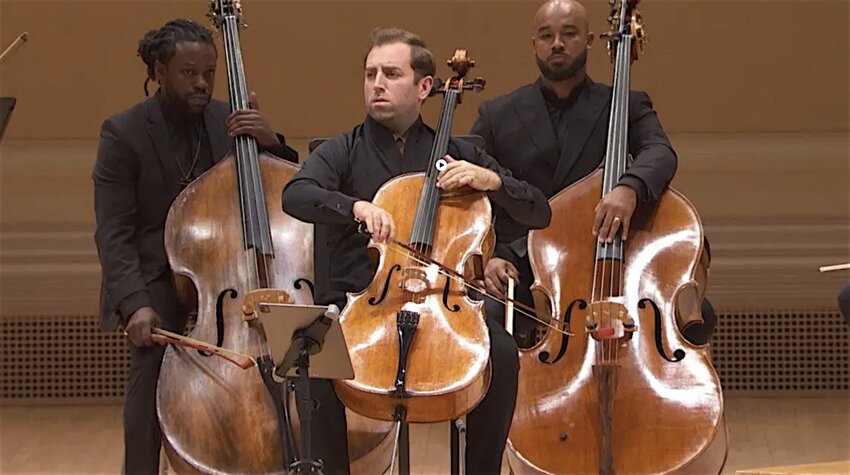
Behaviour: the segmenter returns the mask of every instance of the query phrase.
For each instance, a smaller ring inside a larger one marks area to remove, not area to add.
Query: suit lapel
[[[153,146],[156,151],[164,176],[164,181],[170,184],[177,181],[174,177],[180,177],[176,162],[176,154],[161,110],[157,99],[158,95],[147,100],[148,118],[148,134]]]
[[[514,105],[515,111],[536,147],[541,155],[552,154],[557,155],[559,151],[557,140],[543,95],[537,82],[527,85],[520,99]]]
[[[210,104],[205,108],[204,115],[204,122],[210,146],[212,162],[217,164],[231,148],[232,141],[229,137],[226,126],[227,116],[223,116]]]
[[[591,81],[587,86],[588,90],[585,94],[580,94],[573,106],[573,112],[568,130],[564,148],[561,152],[561,156],[555,171],[555,183],[562,183],[574,168],[593,131],[600,121],[600,116],[607,107],[611,98],[607,95],[604,87],[599,87]]]

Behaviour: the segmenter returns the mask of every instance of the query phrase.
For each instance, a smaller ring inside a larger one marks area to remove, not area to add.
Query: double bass
[[[255,357],[259,370],[244,370],[202,351],[170,346],[165,351],[157,388],[157,412],[169,464],[181,473],[285,473],[281,418],[282,406],[281,390],[270,391],[272,364],[262,327],[256,322],[243,322],[242,301],[251,290],[273,288],[286,291],[290,303],[311,303],[309,282],[313,275],[312,241],[302,236],[312,236],[312,227],[281,212],[278,195],[298,167],[260,151],[252,136],[237,136],[233,151],[184,189],[169,209],[165,227],[165,248],[173,273],[190,279],[197,292],[197,321],[189,337]],[[249,109],[248,96],[238,37],[239,6],[229,0],[211,1],[211,18],[222,33],[231,111]]]
[[[297,439],[297,420],[290,421],[284,388],[272,379],[274,369],[263,328],[256,319],[246,317],[245,303],[250,294],[262,301],[263,291],[272,302],[312,304],[313,254],[313,227],[282,212],[280,193],[299,167],[259,150],[252,136],[239,136],[234,139],[234,150],[183,190],[171,206],[165,223],[165,249],[177,283],[192,281],[197,307],[197,320],[187,344],[178,347],[179,336],[154,335],[159,341],[176,344],[166,347],[157,386],[157,412],[169,465],[179,473],[287,473]],[[231,111],[248,109],[248,93],[238,34],[242,6],[235,0],[212,0],[210,17],[222,34]],[[387,457],[369,453],[376,447],[385,447],[391,425],[352,417],[352,459],[365,458],[372,467],[389,465]],[[255,365],[233,364],[221,355],[250,355]],[[352,467],[354,473],[370,470]]]
[[[444,97],[428,166],[425,172],[398,176],[384,184],[377,192],[372,202],[393,216],[398,235],[407,238],[404,246],[432,262],[426,261],[387,243],[369,242],[370,251],[377,252],[378,264],[373,279],[363,291],[348,295],[348,302],[339,319],[348,346],[355,375],[355,379],[334,381],[335,391],[345,406],[372,419],[405,422],[433,422],[454,419],[470,411],[485,395],[490,382],[489,336],[482,312],[483,302],[475,302],[467,294],[465,287],[445,273],[443,267],[468,276],[471,262],[490,254],[493,243],[491,205],[485,193],[466,188],[452,192],[442,192],[436,187],[437,177],[445,165],[454,111],[465,89],[479,91],[484,88],[484,79],[464,80],[465,76],[474,63],[468,59],[465,50],[458,50],[448,63],[457,74],[444,83],[432,88],[432,94],[442,93]]]
[[[669,187],[649,209],[639,208],[633,219],[628,241],[621,240],[619,232],[612,243],[599,243],[591,233],[597,202],[616,186],[627,165],[628,107],[630,66],[644,37],[636,0],[611,0],[609,48],[615,63],[607,148],[602,167],[551,198],[552,218],[549,228],[529,232],[528,251],[535,280],[531,288],[537,311],[559,322],[562,332],[548,331],[534,347],[520,351],[519,390],[506,452],[514,474],[653,474],[686,472],[700,462],[699,474],[719,473],[725,459],[725,444],[718,450],[716,442],[725,443],[725,427],[722,423],[723,401],[719,379],[711,363],[707,346],[695,346],[683,338],[680,328],[689,321],[678,314],[682,295],[702,295],[707,269],[703,230],[697,211],[682,194]]]

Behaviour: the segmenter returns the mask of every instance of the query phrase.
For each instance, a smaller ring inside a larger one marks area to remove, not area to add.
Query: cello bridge
[[[417,267],[407,267],[403,270],[401,282],[399,283],[399,287],[408,292],[415,294],[423,293],[429,289],[429,285],[426,272],[424,269]]]

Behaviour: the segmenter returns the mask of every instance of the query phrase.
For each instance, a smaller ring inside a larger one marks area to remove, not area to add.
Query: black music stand
[[[15,106],[16,102],[16,98],[12,97],[2,97],[0,100],[0,141],[1,143],[6,128],[8,124]]]
[[[289,468],[289,474],[322,474],[322,461],[312,459],[311,446],[311,429],[313,405],[310,395],[310,378],[335,379],[354,379],[354,372],[341,328],[338,322],[339,310],[335,305],[325,306],[266,303],[259,303],[257,315],[265,333],[274,367],[274,379],[279,382],[288,381],[289,387],[295,391],[301,434],[301,452]]]

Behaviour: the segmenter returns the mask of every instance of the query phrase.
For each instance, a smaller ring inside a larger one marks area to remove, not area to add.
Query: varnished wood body
[[[488,389],[490,378],[490,341],[483,315],[483,303],[471,301],[460,283],[449,281],[448,303],[450,307],[458,306],[457,311],[448,310],[442,301],[447,279],[436,267],[419,264],[400,252],[400,248],[372,242],[370,248],[380,253],[375,277],[364,291],[349,295],[348,304],[339,318],[355,371],[355,379],[334,381],[337,394],[348,408],[373,419],[392,420],[396,405],[406,406],[408,422],[434,422],[456,418],[468,412],[478,404]],[[467,261],[481,254],[491,228],[491,206],[485,195],[479,192],[463,192],[441,197],[437,211],[431,258],[460,273],[464,272]],[[406,242],[412,229],[416,207],[424,182],[424,174],[412,174],[398,177],[386,183],[376,194],[373,203],[387,211],[395,221],[397,239]],[[394,396],[399,350],[396,320],[397,312],[403,309],[419,312],[420,318],[408,357],[406,387],[410,397],[400,398]],[[421,300],[414,303],[400,287],[404,268],[424,268],[429,289],[420,294]],[[389,285],[385,298],[378,303],[385,286]]]
[[[721,421],[716,435],[706,450],[682,468],[672,472],[671,475],[696,475],[717,474],[721,473],[726,465],[729,446],[729,436],[726,421],[726,414],[721,414]]]
[[[706,324],[703,318],[701,305],[705,296],[710,268],[710,255],[704,247],[698,262],[693,284],[686,285],[680,291],[677,296],[675,311],[675,320],[680,331],[684,332],[686,328],[697,327]]]
[[[199,473],[286,473],[282,463],[276,409],[256,367],[243,370],[219,358],[201,356],[198,351],[170,346],[166,349],[160,373],[157,391],[157,410],[170,465]],[[220,313],[223,336],[221,346],[257,357],[267,353],[265,337],[258,323],[243,322],[241,309],[244,297],[258,286],[253,251],[244,250],[235,158],[229,155],[187,187],[173,203],[166,221],[165,244],[171,267],[175,273],[187,276],[196,286],[198,298],[198,318],[191,337],[213,344],[217,343],[217,314]],[[280,205],[280,192],[299,167],[267,155],[260,155],[260,166],[275,255],[270,261],[268,272],[270,286],[286,291],[293,303],[313,303],[309,285],[299,279],[313,280],[312,226],[284,214]]]
[[[703,248],[703,232],[699,217],[685,198],[670,188],[647,215],[636,214],[625,249],[623,268],[623,305],[637,325],[637,331],[617,349],[615,361],[616,370],[610,443],[615,474],[669,473],[684,467],[704,453],[717,435],[724,407],[719,380],[709,360],[708,348],[693,346],[682,337],[674,315],[679,291],[694,284]],[[599,474],[600,428],[598,387],[593,375],[599,341],[591,337],[584,327],[586,312],[576,303],[571,311],[569,330],[575,334],[569,338],[551,330],[533,349],[521,350],[518,397],[508,443],[509,458],[514,474]],[[552,220],[548,229],[530,231],[528,249],[536,281],[532,287],[537,310],[548,317],[562,321],[571,303],[582,300],[590,304],[595,255],[595,238],[591,233],[595,207],[600,198],[602,176],[599,170],[551,198]],[[672,360],[676,349],[684,350],[684,359],[674,363],[662,357],[656,344],[657,330],[662,350]],[[564,356],[550,365],[539,359],[547,351],[552,362],[562,349],[562,338],[568,338]],[[660,309],[658,322],[652,304],[640,305],[642,299],[649,299]]]

